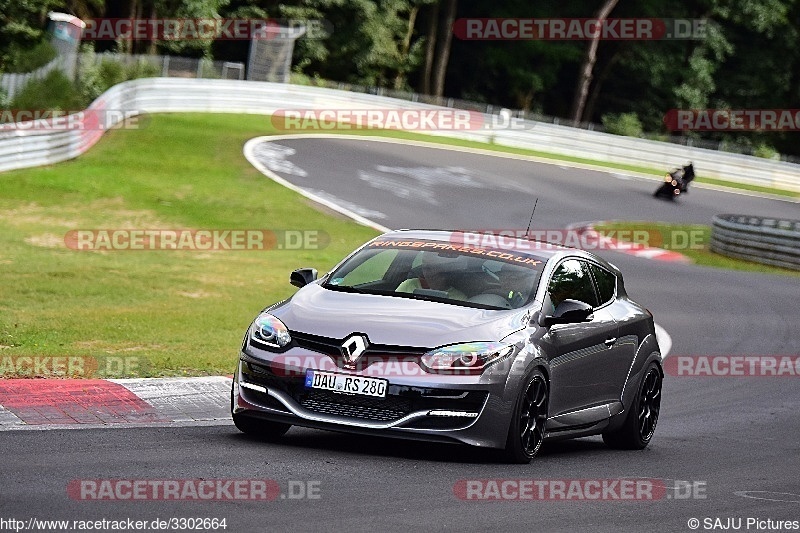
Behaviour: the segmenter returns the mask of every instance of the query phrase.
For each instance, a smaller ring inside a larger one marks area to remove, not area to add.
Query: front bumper
[[[305,388],[305,368],[291,368],[242,352],[234,380],[232,410],[233,414],[301,426],[356,433],[377,434],[394,437],[441,442],[456,442],[480,447],[501,448],[505,447],[513,401],[503,401],[506,378],[489,373],[478,376],[443,376],[433,375],[390,377],[386,398],[373,398]]]

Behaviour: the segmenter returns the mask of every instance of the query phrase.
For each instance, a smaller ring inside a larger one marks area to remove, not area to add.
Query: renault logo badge
[[[342,345],[342,352],[345,362],[348,366],[354,366],[357,361],[366,350],[368,345],[368,341],[365,335],[354,334],[345,339]]]

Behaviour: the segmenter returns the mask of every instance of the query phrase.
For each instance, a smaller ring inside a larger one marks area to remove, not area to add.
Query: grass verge
[[[291,269],[308,265],[324,272],[355,247],[375,235],[376,231],[318,211],[306,199],[260,175],[242,156],[242,145],[252,137],[272,133],[268,117],[206,114],[152,115],[144,129],[109,131],[95,147],[78,159],[52,166],[0,173],[0,269],[4,281],[0,292],[0,376],[60,375],[109,377],[232,374],[244,329],[261,308],[294,292],[287,279]],[[220,229],[311,230],[331,238],[323,249],[247,251],[77,251],[67,248],[63,238],[72,229]]]

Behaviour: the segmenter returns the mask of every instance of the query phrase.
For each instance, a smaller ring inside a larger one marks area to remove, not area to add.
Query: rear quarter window
[[[568,259],[563,261],[552,275],[548,289],[551,301],[554,307],[567,299],[577,300],[594,307],[598,305],[594,287],[586,263],[575,259]]]

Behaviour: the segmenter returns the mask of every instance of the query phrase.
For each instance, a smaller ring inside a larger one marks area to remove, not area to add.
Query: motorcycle
[[[673,169],[671,172],[665,173],[664,182],[653,194],[654,197],[661,197],[673,200],[682,193],[687,193],[689,184],[695,177],[693,165],[690,161],[685,167]]]

